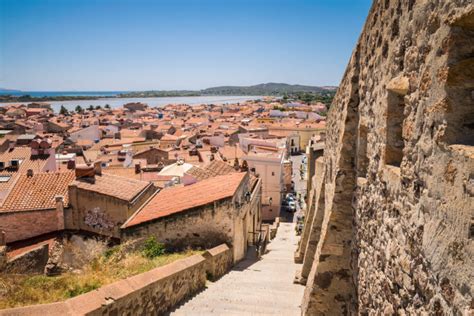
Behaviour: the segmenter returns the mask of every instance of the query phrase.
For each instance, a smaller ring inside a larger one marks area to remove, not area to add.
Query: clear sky
[[[197,89],[222,85],[248,85],[269,82],[316,85],[338,85],[370,8],[372,0],[129,0],[0,0],[0,87],[33,91],[77,90],[82,91],[104,90]]]

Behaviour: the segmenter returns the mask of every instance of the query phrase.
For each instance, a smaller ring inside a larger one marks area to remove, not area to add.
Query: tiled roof
[[[37,173],[30,177],[25,174],[21,175],[8,195],[0,209],[0,212],[33,210],[44,209],[51,209],[56,207],[54,196],[59,195],[64,196],[64,204],[68,205],[68,186],[75,178],[74,172],[68,171],[69,172],[45,173]]]
[[[186,170],[186,174],[190,175],[198,181],[206,179],[210,177],[210,175],[207,171],[202,168],[195,166],[194,166],[187,171]]]
[[[236,170],[225,162],[218,160],[214,160],[208,164],[203,168],[198,167],[194,166],[185,173],[194,177],[198,181],[210,178],[217,176],[236,172]]]
[[[205,170],[209,172],[211,176],[223,175],[236,172],[235,171],[235,169],[231,167],[231,166],[224,162],[219,160],[214,160],[208,165],[204,168]]]
[[[232,197],[245,177],[246,173],[233,173],[231,174],[219,176],[201,181],[191,185],[180,187],[175,187],[165,188],[156,195],[140,210],[131,217],[121,228],[125,228],[180,212],[226,198]]]
[[[15,179],[21,174],[25,174],[28,169],[32,169],[34,172],[42,172],[46,165],[47,161],[47,157],[40,156],[36,157],[31,157],[31,151],[30,147],[15,147],[11,150],[8,150],[0,155],[0,161],[4,162],[8,162],[13,159],[17,159],[21,160],[18,170],[13,170],[5,169],[0,172],[0,176],[11,177],[8,181],[0,183],[0,191],[7,190],[12,187]]]
[[[91,191],[102,194],[114,197],[123,200],[128,201],[132,200],[151,183],[134,179],[103,173],[102,175],[96,175],[94,184],[85,181],[77,180],[73,181],[70,185],[76,186],[81,189]]]

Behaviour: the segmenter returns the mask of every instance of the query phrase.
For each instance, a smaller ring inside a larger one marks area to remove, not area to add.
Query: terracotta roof
[[[194,166],[187,171],[186,170],[186,174],[190,175],[198,181],[206,179],[211,177],[209,173],[210,172],[208,172],[202,168],[195,166]]]
[[[21,160],[18,170],[5,169],[0,172],[0,176],[7,177],[12,177],[8,181],[0,183],[0,191],[6,190],[12,187],[15,179],[21,174],[25,174],[28,169],[31,169],[35,172],[42,172],[46,165],[48,157],[38,156],[31,156],[31,151],[30,147],[15,147],[11,150],[8,150],[0,155],[0,161],[7,162],[13,159],[17,159]]]
[[[140,224],[149,221],[181,212],[216,201],[234,196],[236,191],[245,177],[247,173],[233,173],[231,174],[219,176],[201,181],[191,185],[180,187],[175,187],[165,188],[156,195],[141,209],[132,216],[121,228],[125,228]]]
[[[81,189],[91,191],[102,194],[114,197],[122,200],[129,201],[133,200],[136,196],[144,190],[151,183],[144,181],[133,179],[104,173],[100,176],[96,175],[94,184],[85,181],[77,180],[73,181],[70,185],[76,186]]]
[[[214,160],[208,165],[204,168],[207,172],[209,172],[211,176],[223,175],[236,172],[234,168],[231,167],[231,166],[224,162],[219,160]]]
[[[47,173],[38,173],[30,177],[25,174],[21,175],[6,198],[0,210],[1,212],[34,210],[43,209],[52,209],[56,207],[55,196],[60,195],[64,197],[64,204],[68,205],[68,186],[75,178],[74,172],[68,171],[69,172]]]
[[[174,135],[168,134],[166,134],[159,140],[164,141],[177,141],[179,137],[178,137]]]

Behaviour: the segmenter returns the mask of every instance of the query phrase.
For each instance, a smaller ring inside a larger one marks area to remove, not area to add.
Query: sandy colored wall
[[[304,228],[320,232],[302,306],[304,314],[414,314],[447,315],[468,314],[474,303],[474,250],[472,221],[474,206],[474,114],[472,90],[474,86],[474,7],[471,1],[460,0],[432,1],[403,1],[386,0],[374,2],[328,115],[326,144],[323,199],[316,205],[324,211],[323,225]]]
[[[66,229],[79,229],[105,235],[120,238],[120,233],[119,228],[154,192],[154,188],[150,187],[132,203],[114,197],[79,189],[74,186],[69,186],[69,193],[72,217],[67,213],[65,218],[66,224]],[[100,219],[92,222],[99,222],[99,225],[91,225],[90,222],[85,221],[86,215],[93,210],[97,210],[100,214]]]

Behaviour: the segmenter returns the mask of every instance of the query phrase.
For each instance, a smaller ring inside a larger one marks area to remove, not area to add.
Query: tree
[[[69,113],[67,109],[62,105],[61,106],[59,113],[62,115],[68,115]]]
[[[77,105],[75,109],[76,112],[78,113],[82,113],[83,112],[83,108],[79,105]]]
[[[99,105],[98,105],[94,108],[97,110],[99,110],[103,108]]]
[[[88,108],[89,111],[93,111],[94,109],[93,105],[90,105]]]
[[[106,104],[105,107],[106,109],[110,109],[111,108],[109,104]]]

